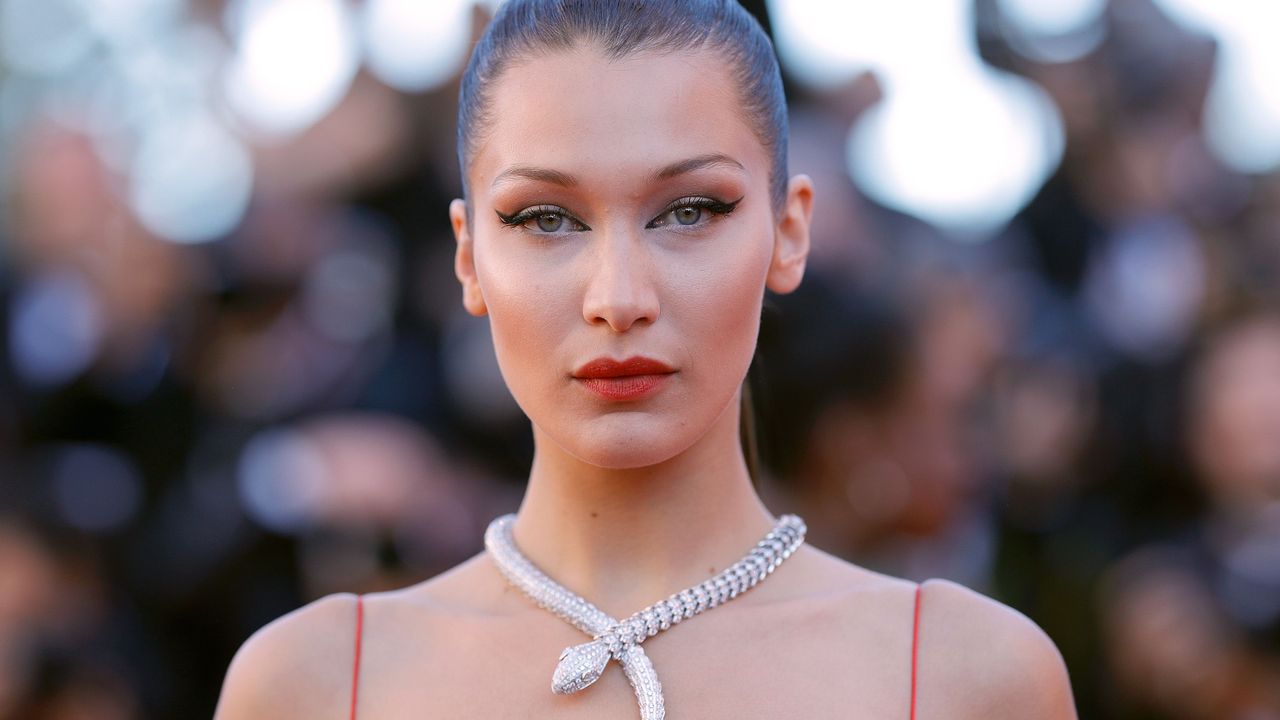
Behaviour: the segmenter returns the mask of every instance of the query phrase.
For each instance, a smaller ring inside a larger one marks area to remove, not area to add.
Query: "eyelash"
[[[511,215],[506,215],[498,211],[495,211],[503,225],[510,227],[519,227],[544,215],[559,215],[576,227],[573,231],[589,230],[590,228],[575,218],[565,209],[556,205],[542,204],[521,210]]]
[[[677,200],[670,204],[657,216],[646,224],[646,230],[658,227],[657,221],[677,210],[688,207],[697,208],[708,211],[716,216],[725,216],[731,213],[741,201],[741,197],[736,200],[727,203],[707,197],[699,196],[688,196]]]
[[[500,221],[506,227],[522,227],[544,215],[558,215],[573,226],[569,232],[576,232],[590,230],[589,226],[577,219],[568,211],[560,206],[548,204],[541,204],[526,208],[510,215],[494,210]],[[657,222],[667,215],[682,208],[691,207],[708,211],[716,216],[727,216],[741,203],[742,197],[730,202],[725,202],[702,196],[686,196],[671,203],[645,225],[645,229],[653,229],[664,226]]]

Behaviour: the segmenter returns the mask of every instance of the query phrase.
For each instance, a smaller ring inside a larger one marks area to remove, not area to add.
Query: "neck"
[[[590,465],[568,454],[535,428],[536,452],[528,487],[512,533],[519,548],[531,561],[558,582],[615,617],[623,617],[709,577],[741,558],[775,523],[753,488],[739,444],[735,403],[692,448],[658,465],[626,469],[611,469]]]

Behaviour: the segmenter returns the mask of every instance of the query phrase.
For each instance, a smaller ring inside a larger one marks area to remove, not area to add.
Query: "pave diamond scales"
[[[564,649],[553,677],[552,690],[557,693],[574,693],[586,688],[602,675],[610,659],[618,659],[637,697],[642,720],[663,720],[665,712],[661,686],[651,662],[640,645],[646,639],[737,596],[753,587],[770,574],[801,545],[806,531],[805,523],[796,515],[783,515],[773,529],[743,558],[719,574],[697,585],[674,594],[620,621],[613,618],[588,601],[560,585],[540,570],[518,550],[511,533],[515,515],[509,514],[493,519],[485,534],[485,545],[496,565],[506,579],[536,603],[592,637],[592,641]]]

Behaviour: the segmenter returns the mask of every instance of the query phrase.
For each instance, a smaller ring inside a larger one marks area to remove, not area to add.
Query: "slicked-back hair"
[[[470,160],[490,122],[488,95],[491,86],[509,65],[523,58],[588,44],[612,60],[643,52],[671,52],[711,50],[722,56],[737,86],[742,111],[771,158],[770,193],[775,214],[781,211],[786,192],[788,120],[781,76],[771,41],[753,16],[735,0],[509,0],[501,6],[472,53],[461,84],[457,133],[457,148],[465,197],[469,197],[467,174]]]

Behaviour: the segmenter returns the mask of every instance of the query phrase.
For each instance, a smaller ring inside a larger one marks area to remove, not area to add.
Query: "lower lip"
[[[614,378],[578,378],[578,381],[588,389],[608,400],[615,401],[629,401],[638,400],[653,395],[663,387],[669,378],[671,374],[650,374],[618,377]]]

